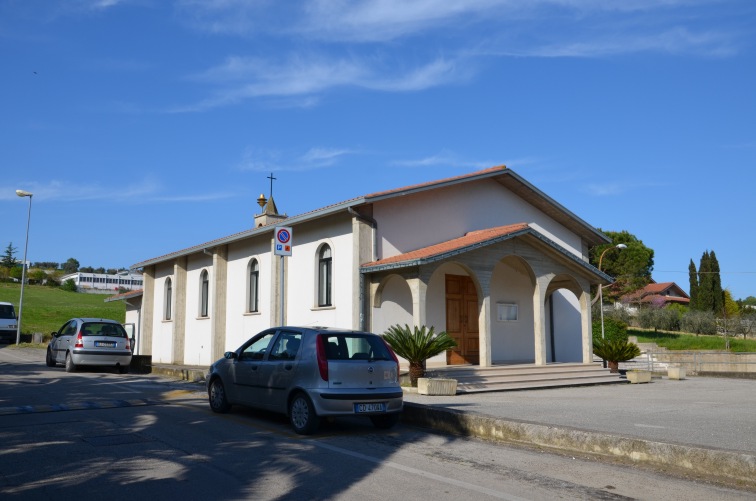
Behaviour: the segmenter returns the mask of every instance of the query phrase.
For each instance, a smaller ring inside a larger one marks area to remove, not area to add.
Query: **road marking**
[[[644,428],[664,429],[668,429],[666,428],[668,427],[655,425],[639,424],[638,423],[634,424],[635,427]]]
[[[147,399],[130,399],[128,400],[110,400],[92,401],[76,402],[65,404],[50,404],[28,405],[0,408],[0,416],[5,415],[40,413],[65,411],[106,409],[130,407],[158,405],[163,402]]]

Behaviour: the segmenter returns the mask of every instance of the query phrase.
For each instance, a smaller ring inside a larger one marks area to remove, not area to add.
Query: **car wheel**
[[[400,414],[398,413],[370,416],[370,419],[375,427],[381,429],[388,429],[394,426],[399,420]]]
[[[53,358],[51,349],[48,346],[46,357],[46,366],[49,367],[55,367],[56,364],[54,358]]]
[[[118,372],[121,374],[125,374],[129,372],[129,366],[119,365],[118,368]]]
[[[314,433],[317,429],[319,425],[319,418],[316,414],[313,406],[309,398],[303,393],[297,393],[292,399],[289,406],[289,415],[291,424],[297,434],[308,435]]]
[[[74,363],[73,362],[70,352],[66,354],[65,367],[66,372],[74,372],[76,371],[76,367]]]
[[[231,409],[231,405],[228,401],[224,386],[220,378],[215,378],[211,384],[208,393],[210,406],[213,411],[219,413],[227,413]]]

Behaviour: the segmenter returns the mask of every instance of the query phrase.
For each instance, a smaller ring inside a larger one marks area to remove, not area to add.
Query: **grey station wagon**
[[[115,320],[95,318],[76,318],[68,321],[56,332],[52,332],[52,338],[47,348],[46,363],[47,367],[53,367],[59,364],[64,364],[66,372],[74,372],[78,366],[114,366],[122,373],[127,372],[132,358],[132,353],[128,336],[123,326]]]
[[[211,366],[207,380],[209,403],[212,411],[225,413],[238,404],[287,414],[295,431],[300,434],[311,434],[316,430],[321,417],[365,415],[379,428],[389,428],[398,422],[403,405],[403,393],[398,380],[399,364],[397,357],[381,337],[372,333],[325,328],[279,327],[266,330],[251,338],[235,351],[225,353],[224,357]]]

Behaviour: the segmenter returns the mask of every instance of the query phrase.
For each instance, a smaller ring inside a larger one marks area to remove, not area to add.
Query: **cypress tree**
[[[712,292],[712,280],[709,251],[705,251],[701,258],[699,266],[699,282],[697,308],[702,311],[713,311],[714,303]]]
[[[698,276],[696,268],[694,263],[692,259],[690,259],[689,270],[689,279],[690,301],[690,308],[694,310],[698,310],[698,301],[699,289]]]
[[[723,314],[724,306],[724,292],[721,285],[720,268],[714,251],[712,250],[710,254],[711,288],[712,286],[712,308],[716,315],[720,315]]]

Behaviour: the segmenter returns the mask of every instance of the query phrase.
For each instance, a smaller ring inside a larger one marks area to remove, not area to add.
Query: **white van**
[[[0,302],[0,340],[9,343],[15,343],[17,335],[17,319],[13,304],[6,302]]]

